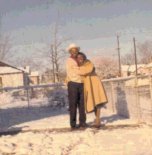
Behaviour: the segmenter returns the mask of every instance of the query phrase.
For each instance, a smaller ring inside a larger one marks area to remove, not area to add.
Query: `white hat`
[[[67,51],[69,51],[73,48],[77,48],[79,51],[80,49],[81,48],[74,43],[70,44],[67,48]]]

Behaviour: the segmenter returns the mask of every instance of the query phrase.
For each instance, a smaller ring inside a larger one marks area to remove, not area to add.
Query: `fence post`
[[[110,83],[111,92],[110,90],[111,94],[112,109],[112,112],[115,112],[114,99],[114,89],[112,81]]]
[[[27,86],[26,90],[27,98],[28,105],[28,109],[30,107],[30,103],[29,94],[29,90]]]
[[[138,85],[138,78],[136,75],[135,80],[135,89],[136,101],[137,115],[137,120],[139,124],[141,121],[141,111],[139,98]]]
[[[30,105],[29,92],[29,78],[27,73],[24,74],[25,81],[24,85],[25,84],[26,95],[27,97],[28,109]]]
[[[151,106],[151,122],[152,120],[152,80],[151,75],[149,75],[149,79],[150,87],[149,86],[150,90],[150,94]]]

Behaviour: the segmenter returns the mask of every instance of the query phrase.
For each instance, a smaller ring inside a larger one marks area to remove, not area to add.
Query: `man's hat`
[[[67,51],[69,51],[73,48],[77,48],[79,51],[80,49],[81,48],[74,43],[70,44],[67,48]]]

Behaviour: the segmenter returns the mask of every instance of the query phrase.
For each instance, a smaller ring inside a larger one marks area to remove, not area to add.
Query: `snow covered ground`
[[[138,125],[135,120],[130,120],[119,117],[105,109],[102,110],[102,121],[107,122],[105,126],[100,129],[89,128],[82,130],[71,131],[69,127],[69,117],[68,112],[66,108],[56,109],[52,109],[48,107],[41,107],[34,109],[30,109],[26,108],[15,112],[18,113],[11,113],[10,119],[12,119],[10,123],[8,123],[7,129],[12,130],[20,129],[21,130],[18,134],[12,135],[2,135],[0,138],[0,155],[152,155],[152,135],[151,128],[145,125]],[[90,125],[94,119],[94,114],[88,114],[87,121]]]
[[[14,100],[8,95],[8,97],[5,96],[1,99],[8,99],[7,103],[3,105],[1,103],[0,116],[0,130],[1,134],[0,141],[0,155],[152,155],[152,136],[151,127],[147,125],[143,124],[137,124],[137,121],[123,118],[113,113],[107,109],[102,109],[102,114],[101,118],[102,122],[107,123],[99,129],[92,128],[88,128],[84,130],[79,130],[71,131],[69,127],[69,116],[67,108],[63,107],[53,107],[47,104],[47,99],[45,100],[44,98],[38,102],[34,98],[30,103],[29,109],[26,101],[22,101],[18,102]],[[94,122],[94,114],[92,113],[87,115],[87,123],[90,125]],[[12,135],[4,135],[4,131],[11,132],[16,130],[16,134]]]

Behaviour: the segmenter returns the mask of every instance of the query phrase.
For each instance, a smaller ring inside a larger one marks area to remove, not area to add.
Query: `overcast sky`
[[[79,44],[82,48],[82,50],[96,54],[104,53],[105,50],[108,49],[111,55],[110,51],[114,51],[116,47],[116,34],[120,34],[120,43],[122,52],[126,52],[129,51],[132,45],[132,37],[135,36],[138,41],[143,41],[151,38],[152,32],[152,0],[0,0],[0,8],[2,28],[1,29],[2,32],[10,35],[13,39],[13,44],[16,46],[23,46],[29,44],[37,44],[50,42],[51,38],[51,31],[55,22],[56,22],[59,11],[60,35],[66,37],[71,38],[71,42],[75,42]]]

